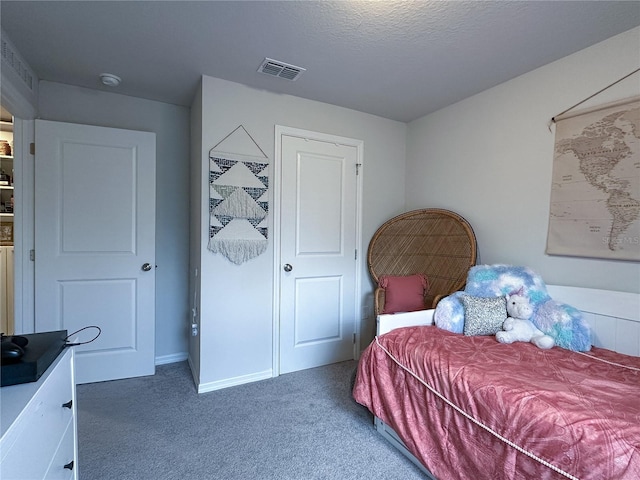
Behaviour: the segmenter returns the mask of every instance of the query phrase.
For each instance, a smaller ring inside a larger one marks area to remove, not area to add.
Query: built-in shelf
[[[14,195],[14,185],[0,185],[0,218],[4,224],[12,224],[14,220],[14,212],[7,211],[13,203],[12,198]],[[14,159],[12,155],[0,155],[0,173],[4,173],[9,175],[12,183]],[[6,125],[8,122],[1,121],[0,124],[0,130],[5,131],[7,130]],[[7,139],[11,140],[11,136]],[[2,138],[7,138],[6,136]]]

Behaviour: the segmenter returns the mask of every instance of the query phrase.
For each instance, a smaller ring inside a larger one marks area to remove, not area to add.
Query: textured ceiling
[[[0,1],[0,18],[3,30],[40,79],[100,89],[98,75],[106,71],[123,77],[118,93],[189,106],[201,74],[238,82],[261,89],[317,100],[405,122],[410,121],[634,27],[640,24],[640,2],[636,1],[370,1],[230,1],[95,1]],[[295,83],[256,73],[265,56],[308,69]]]

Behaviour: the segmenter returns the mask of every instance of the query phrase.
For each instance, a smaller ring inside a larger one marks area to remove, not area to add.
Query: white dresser
[[[66,348],[57,358],[37,382],[4,387],[0,388],[0,426],[2,434],[0,442],[0,480],[78,479],[76,407],[74,367],[74,353],[72,348]]]

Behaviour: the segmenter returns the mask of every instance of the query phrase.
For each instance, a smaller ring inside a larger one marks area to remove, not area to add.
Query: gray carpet
[[[202,394],[197,393],[186,362],[160,366],[154,376],[77,386],[79,453],[80,480],[249,479],[425,479],[414,465],[376,433],[368,410],[353,401],[350,390],[356,362],[350,361],[288,374],[276,378]]]

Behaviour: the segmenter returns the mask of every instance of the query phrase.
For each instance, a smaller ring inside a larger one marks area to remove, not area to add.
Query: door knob
[[[292,265],[291,265],[287,263],[287,264],[283,265],[285,266],[283,267],[285,272],[291,272],[293,268]]]
[[[142,270],[146,272],[151,270],[152,268],[152,266],[148,263],[144,263],[141,268],[142,268]]]

